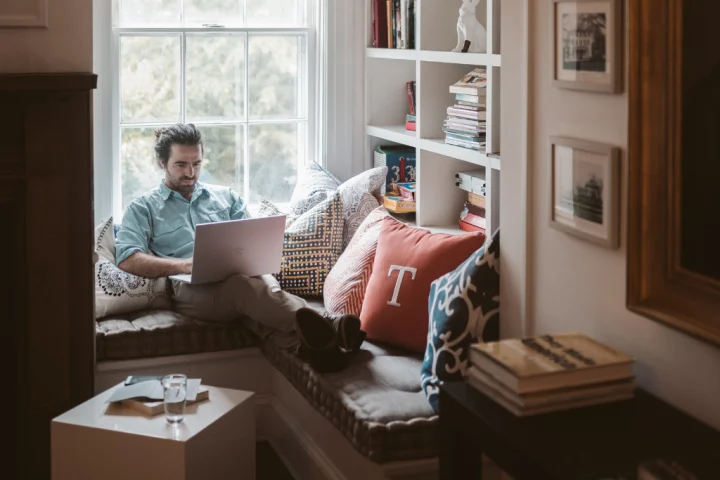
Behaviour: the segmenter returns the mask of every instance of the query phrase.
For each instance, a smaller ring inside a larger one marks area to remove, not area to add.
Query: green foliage
[[[297,165],[305,144],[306,121],[286,122],[304,116],[303,93],[300,88],[305,59],[301,52],[302,37],[288,35],[202,34],[192,33],[186,37],[186,80],[185,105],[181,105],[181,87],[180,35],[158,35],[122,36],[121,41],[121,105],[122,113],[121,158],[123,207],[140,194],[156,186],[162,177],[162,171],[155,165],[153,148],[154,138],[153,128],[132,126],[136,123],[170,124],[181,120],[185,108],[185,121],[198,124],[204,136],[204,170],[201,181],[231,186],[250,202],[257,202],[262,195],[276,202],[288,201],[296,182]],[[193,4],[209,7],[209,11],[221,11],[229,6],[229,0],[193,0]],[[283,0],[271,5],[275,10],[296,0]],[[151,3],[173,4],[170,0],[155,0]],[[251,121],[263,120],[263,124],[247,123],[247,114]],[[244,178],[249,167],[249,182]],[[232,123],[223,126],[216,122]],[[271,120],[285,120],[279,124]],[[246,60],[246,38],[248,56]]]

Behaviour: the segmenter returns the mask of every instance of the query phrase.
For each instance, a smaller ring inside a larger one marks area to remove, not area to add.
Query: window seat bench
[[[229,371],[242,376],[245,370],[257,370],[257,361],[261,359],[267,371],[263,376],[275,376],[269,383],[267,392],[284,404],[283,410],[311,436],[323,423],[324,433],[313,440],[333,467],[334,474],[322,474],[328,478],[408,478],[436,478],[439,434],[439,419],[428,403],[420,386],[420,370],[422,356],[366,341],[360,351],[349,354],[349,367],[333,375],[319,373],[295,355],[269,342],[262,342],[240,322],[229,324],[209,323],[186,317],[169,310],[151,310],[132,314],[103,318],[96,322],[97,364],[136,364],[144,359],[143,370],[129,369],[116,373],[126,375],[152,372],[154,360],[161,364],[163,357],[193,358],[202,353],[223,353],[254,350],[258,352],[253,364],[242,360],[231,370],[223,369],[225,377]],[[356,473],[337,474],[348,461],[348,452],[354,452]],[[322,303],[310,299],[310,305],[322,311]],[[346,453],[333,455],[327,451],[338,448]],[[165,365],[156,372],[163,375],[165,368],[178,368]],[[396,471],[397,475],[381,472],[385,469]],[[410,466],[410,470],[398,469],[397,465]],[[197,369],[197,363],[188,363],[188,367]],[[332,441],[327,434],[334,430]],[[382,473],[370,475],[370,471]],[[296,478],[305,478],[301,473]]]

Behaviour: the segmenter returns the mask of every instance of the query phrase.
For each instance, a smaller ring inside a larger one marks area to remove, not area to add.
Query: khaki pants
[[[242,275],[236,275],[223,282],[200,285],[193,285],[175,280],[171,281],[174,292],[173,298],[175,310],[182,314],[205,321],[218,322],[229,322],[245,315],[247,326],[262,339],[271,339],[280,346],[291,349],[296,348],[300,343],[295,326],[295,312],[302,307],[307,307],[305,300],[282,290],[276,279],[271,274],[258,277],[249,277]]]

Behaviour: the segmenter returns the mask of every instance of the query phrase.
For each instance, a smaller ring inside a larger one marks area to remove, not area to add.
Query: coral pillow
[[[385,207],[377,207],[363,220],[349,244],[329,273],[324,284],[323,294],[324,306],[328,312],[336,314],[351,314],[359,316],[368,282],[372,271],[382,220],[389,215]]]
[[[427,344],[428,318],[428,300],[432,281],[455,269],[484,244],[485,236],[481,231],[460,235],[432,234],[426,230],[410,227],[390,217],[386,217],[382,222],[373,268],[360,315],[362,327],[367,333],[367,339],[395,345],[420,353],[424,352]]]

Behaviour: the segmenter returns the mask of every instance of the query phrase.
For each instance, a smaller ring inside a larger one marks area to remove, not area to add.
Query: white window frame
[[[95,224],[112,215],[118,223],[123,215],[122,206],[120,143],[120,36],[135,33],[145,34],[202,33],[236,33],[246,35],[274,34],[301,35],[305,37],[306,75],[301,80],[307,79],[307,99],[298,99],[306,104],[301,120],[292,122],[306,125],[307,140],[298,153],[298,163],[314,160],[333,170],[332,166],[328,164],[326,127],[327,123],[327,99],[329,93],[327,87],[327,22],[328,0],[305,0],[305,14],[307,21],[306,27],[273,28],[235,27],[130,27],[114,28],[113,22],[119,7],[118,0],[94,0],[94,70],[99,76],[94,102],[95,182]],[[250,120],[248,116],[244,121],[233,122],[248,125],[264,123],[280,123],[276,121]],[[184,55],[185,36],[182,35],[181,55]],[[208,124],[222,124],[223,122],[213,121]],[[205,122],[194,122],[200,126]],[[148,152],[150,162],[152,152]],[[249,158],[246,151],[245,162]]]

